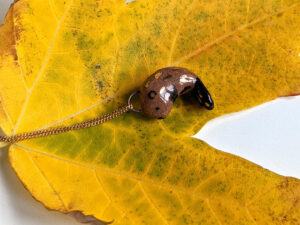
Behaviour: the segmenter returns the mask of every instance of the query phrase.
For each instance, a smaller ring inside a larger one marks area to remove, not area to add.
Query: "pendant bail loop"
[[[137,90],[132,93],[130,95],[128,99],[128,105],[132,105],[133,106],[131,102],[131,99],[136,95],[140,94],[140,92],[141,91]],[[131,111],[135,112],[140,113],[143,111],[140,109],[136,109],[133,107],[132,106]]]

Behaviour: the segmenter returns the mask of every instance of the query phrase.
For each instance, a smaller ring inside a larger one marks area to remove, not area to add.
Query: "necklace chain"
[[[121,107],[116,110],[112,112],[93,119],[83,122],[67,126],[56,127],[38,130],[24,133],[18,134],[11,136],[0,136],[0,142],[13,143],[20,141],[36,138],[48,136],[55,135],[73,130],[77,130],[85,128],[93,127],[118,117],[126,112],[133,109],[133,105],[129,102],[128,105]]]

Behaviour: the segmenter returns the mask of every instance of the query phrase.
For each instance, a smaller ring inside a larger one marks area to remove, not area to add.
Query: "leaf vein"
[[[275,13],[264,16],[252,21],[253,22],[247,23],[245,24],[232,31],[225,34],[206,44],[202,46],[201,46],[190,53],[182,57],[178,60],[175,62],[170,65],[173,66],[174,66],[179,64],[199,54],[209,48],[223,41],[229,37],[232,36],[237,33],[246,29],[251,26],[255,25],[269,18],[280,14],[286,11],[296,7],[300,5],[300,3],[296,3]]]
[[[188,190],[181,188],[175,187],[171,185],[159,183],[156,183],[150,180],[131,175],[121,172],[105,168],[94,167],[92,166],[83,164],[69,160],[60,158],[56,156],[36,150],[18,143],[13,144],[27,150],[30,152],[33,152],[50,158],[64,162],[83,167],[115,175],[128,178],[140,182],[147,184],[153,185],[164,188],[170,190],[191,195],[196,196],[204,200],[209,199],[211,199],[210,198],[200,193]],[[222,202],[226,204],[242,208],[247,208],[247,206],[238,204],[234,202],[223,201],[222,199],[212,199],[215,201]]]
[[[105,211],[112,202],[113,202],[111,198],[108,194],[104,188],[104,187],[102,183],[99,176],[97,174],[96,170],[93,170],[98,184],[102,190],[108,201],[108,203],[104,208],[102,215],[106,212]]]
[[[172,43],[169,56],[168,65],[169,67],[172,63],[172,59],[175,46],[177,42],[178,38],[179,35],[184,22],[185,22],[186,18],[192,10],[194,6],[195,0],[193,0],[192,5],[191,3],[186,13],[183,17],[181,17],[180,25],[177,27]]]
[[[222,224],[218,217],[215,213],[210,203],[209,199],[206,199],[206,200],[208,207],[210,210],[212,214],[218,223],[219,225],[223,225]]]
[[[113,98],[117,95],[115,94],[116,95],[112,95],[102,100],[95,103],[96,104],[89,105],[89,106],[82,109],[63,118],[59,120],[55,121],[52,123],[46,125],[37,129],[38,130],[45,129],[55,125],[63,122],[78,115],[87,111]]]
[[[151,199],[149,195],[145,190],[141,183],[142,182],[138,182],[139,186],[144,194],[146,198],[150,204],[150,206],[151,204],[157,213],[167,225],[169,225],[169,223],[165,218],[157,207],[154,203],[152,199]]]
[[[58,32],[60,29],[61,25],[65,18],[73,1],[74,0],[70,0],[70,2],[65,11],[58,24],[51,42],[41,68],[39,72],[30,89],[28,90],[25,101],[22,108],[19,116],[15,127],[13,133],[14,134],[16,133],[22,119],[25,112],[26,107],[29,101],[29,99],[33,90],[37,84],[44,71],[46,67],[51,54],[50,54],[54,45]]]
[[[49,5],[51,10],[51,12],[56,21],[59,22],[58,18],[55,12],[52,0],[48,0]]]
[[[64,208],[64,211],[67,211],[67,208],[61,197],[58,192],[57,192],[53,186],[48,180],[46,176],[39,166],[37,164],[31,155],[29,151],[25,149],[26,152],[31,160],[33,164],[38,170],[40,174],[52,190],[55,196],[57,196],[57,197],[61,203]]]

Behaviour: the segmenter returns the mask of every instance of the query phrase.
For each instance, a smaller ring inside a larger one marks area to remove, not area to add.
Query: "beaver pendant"
[[[170,67],[168,68],[159,69],[148,78],[143,85],[140,90],[140,100],[143,113],[152,118],[163,119],[168,116],[172,108],[173,104],[177,97],[190,92],[192,96],[196,98],[200,105],[205,107],[206,109],[210,110],[214,108],[214,103],[209,92],[208,91],[197,75],[184,68],[176,67]]]

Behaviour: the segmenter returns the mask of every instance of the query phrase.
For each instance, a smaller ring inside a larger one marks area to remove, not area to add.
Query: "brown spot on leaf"
[[[14,61],[18,61],[18,57],[16,49],[13,47],[10,49],[10,52],[14,59]]]
[[[104,86],[102,82],[101,81],[97,81],[97,84],[100,89],[101,91]]]
[[[114,222],[112,221],[108,222],[100,220],[91,215],[85,215],[80,211],[73,211],[69,213],[68,213],[71,217],[75,218],[78,222],[86,224],[95,225],[106,225],[111,224]]]

